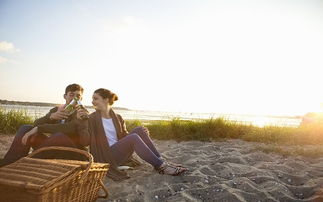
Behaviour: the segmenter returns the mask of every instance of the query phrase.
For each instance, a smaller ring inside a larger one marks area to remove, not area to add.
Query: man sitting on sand
[[[72,147],[82,149],[89,145],[89,137],[84,133],[80,132],[81,130],[86,129],[80,116],[81,110],[76,111],[70,115],[65,111],[64,112],[64,107],[53,107],[45,116],[35,120],[33,125],[25,125],[21,126],[16,134],[14,139],[0,166],[4,166],[14,162],[25,156],[30,152],[30,148],[37,149],[50,146],[57,146]],[[82,99],[84,89],[79,84],[71,84],[66,87],[64,97],[66,102],[65,105],[69,104],[74,98]],[[58,151],[46,152],[37,156],[41,158],[74,158],[78,159],[80,157],[71,156],[71,153]],[[43,133],[50,134],[49,137]]]

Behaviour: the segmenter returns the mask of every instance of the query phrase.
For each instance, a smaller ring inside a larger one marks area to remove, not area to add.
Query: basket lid
[[[15,187],[38,192],[45,190],[50,187],[56,183],[61,181],[66,178],[81,171],[85,167],[80,164],[70,164],[64,161],[50,160],[38,159],[25,157],[15,162],[0,168],[0,184],[3,185]]]

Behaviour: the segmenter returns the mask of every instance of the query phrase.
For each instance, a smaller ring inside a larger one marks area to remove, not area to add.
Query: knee
[[[73,140],[69,138],[69,137],[62,133],[56,133],[52,134],[46,141],[46,145],[47,144],[54,146],[72,146],[74,145],[72,141]]]
[[[65,139],[66,137],[66,135],[62,133],[54,133],[49,137],[54,138],[61,139]]]
[[[18,130],[18,131],[16,135],[17,136],[22,136],[33,128],[35,126],[29,125],[22,125]]]
[[[132,133],[135,133],[139,135],[140,136],[149,136],[149,132],[147,128],[142,126],[141,126],[134,128],[132,131]]]
[[[69,143],[71,142],[71,138],[66,135],[62,133],[55,133],[51,135],[50,138],[51,141],[65,143]]]
[[[129,137],[129,141],[130,139],[131,144],[133,144],[143,141],[141,137],[136,133],[130,133],[132,134],[128,135]]]
[[[55,133],[51,135],[48,140],[52,142],[61,143],[59,144],[70,142],[70,139],[65,134],[61,133]]]
[[[136,133],[132,133],[128,135],[131,140],[135,140],[140,138],[140,136]]]

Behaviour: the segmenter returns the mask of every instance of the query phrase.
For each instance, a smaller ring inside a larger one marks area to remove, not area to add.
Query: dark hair
[[[75,84],[71,84],[67,86],[65,90],[65,94],[67,94],[69,92],[73,92],[78,90],[82,92],[83,94],[84,89],[78,84],[77,84],[73,83]]]
[[[102,88],[96,90],[93,92],[98,94],[105,99],[108,98],[109,100],[109,104],[112,105],[113,105],[114,101],[117,101],[118,100],[118,96],[114,93],[109,90]]]

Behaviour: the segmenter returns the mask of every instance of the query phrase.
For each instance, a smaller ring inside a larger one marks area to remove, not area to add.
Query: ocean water
[[[250,115],[228,114],[206,113],[194,113],[172,112],[153,111],[137,110],[120,110],[116,109],[115,111],[121,115],[124,119],[128,120],[132,120],[136,119],[141,120],[170,120],[176,118],[184,120],[208,119],[213,118],[217,118],[221,117],[225,119],[242,123],[248,124],[252,124],[258,126],[266,126],[270,125],[281,126],[288,126],[295,127],[299,126],[302,120],[298,117],[289,117],[267,116]],[[52,107],[27,106],[25,105],[4,105],[0,104],[0,107],[9,110],[26,110],[27,114],[34,117],[40,117],[45,115]],[[87,108],[89,112],[94,112],[95,110],[91,108]]]

